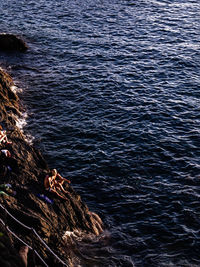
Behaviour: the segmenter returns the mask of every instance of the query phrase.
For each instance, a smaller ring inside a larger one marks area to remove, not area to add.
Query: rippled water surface
[[[200,266],[200,235],[199,230],[200,216],[200,127],[200,2],[196,0],[125,0],[73,0],[45,1],[5,0],[0,3],[0,23],[2,31],[15,33],[24,37],[30,48],[26,54],[0,53],[0,62],[11,73],[19,87],[24,90],[20,94],[28,114],[25,131],[35,137],[34,142],[43,152],[51,167],[56,167],[62,175],[70,178],[74,186],[91,209],[101,216],[109,233],[107,238],[102,242],[93,244],[84,251],[86,266]]]

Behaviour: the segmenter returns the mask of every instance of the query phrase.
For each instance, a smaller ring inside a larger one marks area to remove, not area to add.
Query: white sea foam
[[[18,86],[15,85],[17,84],[13,85],[9,88],[15,93],[20,93],[24,90],[23,89],[18,87]]]
[[[22,132],[24,127],[27,123],[27,121],[26,120],[28,116],[28,115],[26,112],[22,114],[21,117],[19,117],[15,118],[16,122],[16,125]]]
[[[96,255],[99,248],[105,249],[110,239],[110,233],[106,230],[103,232],[98,236],[92,233],[87,233],[84,231],[79,230],[76,230],[72,231],[66,231],[62,237],[65,242],[66,245],[65,250],[66,248],[66,253],[68,253],[69,266],[72,267],[81,267],[85,266],[85,260],[87,259],[91,259],[92,261],[94,253]],[[80,256],[77,256],[77,251],[79,251],[78,255]]]
[[[72,231],[66,231],[62,237],[64,239],[62,240],[69,241],[69,240],[74,241],[91,241],[91,242],[103,239],[110,237],[110,233],[106,230],[105,230],[98,236],[92,233],[87,233],[83,231],[79,230],[76,230]]]
[[[24,136],[26,141],[30,144],[33,144],[34,137],[29,134],[25,133],[27,134],[24,133],[24,128],[27,124],[28,113],[27,112],[23,112],[25,113],[22,113],[20,117],[14,116],[13,114],[14,120],[15,118],[16,125],[20,130]]]
[[[87,235],[82,231],[78,230],[73,230],[75,231],[66,231],[63,236],[62,238],[65,240],[68,240],[70,237],[70,239],[72,238],[71,242],[72,240],[76,241],[74,240],[78,241],[82,241],[80,240],[84,237],[83,236]]]
[[[64,239],[69,236],[69,238],[72,234],[72,236],[75,235],[73,231],[66,231],[63,237]]]
[[[17,116],[13,114],[12,116],[14,119],[16,123],[16,125],[20,130],[24,136],[26,141],[30,144],[33,144],[34,137],[29,134],[25,133],[27,134],[24,133],[24,128],[27,124],[28,113],[26,112],[22,112],[24,113],[20,113],[20,116]],[[15,80],[14,85],[10,86],[10,88],[13,92],[17,94],[18,93],[24,92],[22,91],[24,90],[17,85],[19,83],[16,81]],[[0,69],[4,70],[1,68],[0,68]]]
[[[16,82],[15,80],[14,85],[10,86],[10,89],[15,93],[22,92],[23,91],[21,87],[20,89],[17,85],[17,80]],[[6,73],[8,73],[7,70],[1,67],[0,66],[0,70]]]

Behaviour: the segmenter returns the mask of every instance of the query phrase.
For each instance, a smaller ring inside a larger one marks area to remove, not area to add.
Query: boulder
[[[1,33],[0,36],[0,48],[1,50],[5,50],[16,51],[25,52],[28,48],[27,44],[21,39],[13,34]]]

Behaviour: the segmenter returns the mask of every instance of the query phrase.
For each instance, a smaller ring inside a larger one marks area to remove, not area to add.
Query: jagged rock
[[[61,255],[64,260],[67,261],[66,254],[66,243],[62,238],[67,230],[69,232],[78,231],[87,234],[99,235],[102,231],[102,222],[98,215],[88,210],[88,208],[81,198],[68,183],[64,186],[67,191],[66,200],[61,199],[56,195],[45,190],[43,185],[45,176],[49,171],[49,167],[38,149],[28,143],[20,130],[15,123],[16,114],[20,115],[19,104],[19,100],[17,96],[12,90],[13,83],[11,77],[0,68],[0,124],[7,133],[8,139],[13,142],[10,146],[0,144],[0,149],[7,149],[11,152],[12,158],[4,158],[0,154],[0,171],[3,170],[1,177],[1,183],[8,183],[12,185],[12,189],[17,193],[14,195],[0,195],[0,203],[14,216],[29,227],[33,227],[41,237],[56,254]],[[31,246],[33,246],[47,262],[49,266],[62,266],[48,252],[46,248],[30,230],[25,229],[8,216],[6,218],[8,224],[17,235]],[[48,203],[38,197],[38,194],[47,196],[49,199],[53,200],[53,204]],[[12,171],[6,169],[7,164],[11,167]],[[0,213],[0,219],[4,219],[2,211]]]
[[[3,33],[1,34],[0,35],[0,49],[3,50],[8,50],[19,51],[23,52],[27,50],[28,48],[28,47],[24,41],[18,37],[12,34]]]
[[[8,235],[5,229],[5,228],[0,225],[0,266],[20,267],[24,267],[24,265],[21,258],[20,259],[19,254],[17,250],[13,247],[13,243],[11,239]]]

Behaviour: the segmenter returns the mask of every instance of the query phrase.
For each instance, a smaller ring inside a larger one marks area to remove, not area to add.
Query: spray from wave
[[[16,115],[12,114],[12,117],[15,121],[16,125],[20,130],[23,135],[24,135],[25,139],[28,143],[32,145],[34,140],[34,137],[30,134],[26,132],[25,134],[24,129],[27,124],[28,113],[27,112],[23,110],[22,112],[19,111],[18,115]],[[10,88],[15,94],[22,93],[23,91],[23,89],[18,86],[17,85],[16,81],[15,84],[10,86]]]
[[[16,126],[18,127],[24,136],[26,141],[30,144],[33,144],[34,138],[31,134],[27,133],[24,132],[24,128],[27,124],[27,120],[28,116],[27,112],[23,112],[20,117],[16,116],[15,117]]]

